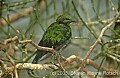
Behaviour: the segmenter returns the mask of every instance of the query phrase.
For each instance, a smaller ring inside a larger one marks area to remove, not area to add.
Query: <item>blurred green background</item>
[[[67,58],[68,57],[72,55],[76,55],[81,57],[83,58],[88,50],[89,50],[90,46],[94,43],[96,39],[99,35],[101,31],[102,28],[116,15],[116,13],[113,9],[113,6],[116,10],[118,7],[118,1],[120,0],[0,0],[0,2],[4,2],[4,4],[1,4],[0,17],[0,19],[5,20],[3,21],[7,20],[7,22],[3,23],[2,21],[0,24],[0,41],[4,40],[4,39],[16,36],[20,37],[19,38],[19,40],[27,40],[31,39],[32,40],[36,43],[40,43],[39,42],[41,39],[44,32],[49,25],[55,21],[56,17],[62,14],[66,14],[70,16],[73,19],[77,21],[78,22],[70,25],[72,29],[72,43],[66,48],[62,51],[61,55],[62,55]],[[16,54],[17,52],[17,58],[16,62],[20,61],[24,61],[25,58],[28,57],[26,54],[30,55],[34,52],[35,48],[33,46],[29,45],[25,46],[25,48],[23,48],[23,45],[18,46],[20,47],[16,47],[17,49]],[[36,72],[41,76],[38,78],[67,78],[67,76],[54,76],[50,75],[50,72],[53,70],[40,70],[40,72]],[[102,39],[104,43],[108,42],[111,38],[109,36],[113,33],[111,29],[113,29],[113,26],[110,27],[112,28],[107,30],[102,38]],[[103,51],[102,50],[101,45],[97,45],[97,46],[92,53],[90,57],[92,59],[98,54]],[[19,73],[19,78],[29,78],[29,75],[25,75],[27,74],[26,70],[20,70]],[[85,22],[86,22],[91,31],[89,31],[80,19],[76,13],[75,9],[76,7],[77,11],[78,9],[79,14],[83,20]],[[103,57],[99,58],[94,61],[98,64],[100,64],[103,59]],[[90,67],[88,68],[92,71],[98,71]],[[91,33],[92,30],[96,36],[96,38]],[[32,62],[30,61],[35,57],[33,56],[34,57],[30,58],[28,62]],[[74,76],[72,77],[74,78],[78,78],[78,75]],[[74,7],[72,1],[74,2],[75,6],[75,8]],[[17,16],[13,17],[12,16],[16,15]],[[28,12],[25,11],[28,10]],[[12,18],[10,18],[11,15]],[[18,13],[18,17],[17,15]]]

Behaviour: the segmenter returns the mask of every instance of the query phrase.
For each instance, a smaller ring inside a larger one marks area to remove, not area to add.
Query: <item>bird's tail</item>
[[[47,53],[40,50],[37,50],[36,53],[36,55],[32,62],[33,64],[37,64],[40,59]]]

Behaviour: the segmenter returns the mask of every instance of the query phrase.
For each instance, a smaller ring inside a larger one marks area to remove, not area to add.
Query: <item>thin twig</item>
[[[10,22],[13,22],[17,20],[22,17],[29,15],[33,10],[33,7],[29,7],[27,8],[26,8],[20,11],[20,13],[16,13],[10,16],[9,19],[10,17]],[[8,20],[6,19],[8,18],[3,18],[1,19],[0,20],[0,25],[6,25]]]
[[[19,41],[17,36],[15,36],[15,37],[7,39],[3,42],[3,43],[7,45],[9,43],[14,41],[19,44],[22,44],[29,43],[35,47],[36,48],[42,50],[48,51],[54,54],[55,54],[55,55],[58,59],[58,64],[56,65],[60,66],[60,67],[63,71],[67,71],[65,70],[64,69],[61,62],[60,63],[60,58],[58,58],[59,56],[57,52],[52,48],[45,47],[39,46],[36,44],[31,40],[27,40]],[[106,29],[111,26],[114,22],[113,20],[111,23],[110,23],[102,29],[101,33],[98,38],[96,42],[92,45],[92,49],[91,47],[89,51],[88,50],[89,54],[86,54],[88,55],[83,59],[85,60],[87,61],[84,63],[86,63],[97,69],[99,68],[99,65],[98,65],[91,60],[89,59],[88,58],[90,54],[98,43],[100,42],[103,35]],[[39,64],[23,63],[20,63],[16,65],[17,70],[18,69],[25,69],[23,68],[27,69],[25,68],[30,69],[50,69],[51,67],[57,69],[57,68],[60,69],[58,67],[53,65],[47,64],[44,65],[43,63],[43,65]],[[82,66],[80,65],[84,64],[83,61],[83,60],[82,58],[78,56],[73,55],[69,57],[65,60],[66,65],[67,63],[71,63],[75,61],[77,64],[78,65]],[[116,70],[109,70],[108,68],[104,67],[101,66],[100,70],[103,71],[116,71],[119,72]],[[7,56],[10,60],[13,65],[15,65],[14,60],[7,54],[6,53]],[[17,71],[15,68],[14,72],[16,75],[16,77],[17,78],[17,74],[16,74],[17,72]],[[87,72],[86,68],[82,70],[85,72]],[[91,76],[92,78],[92,74],[88,74]],[[89,70],[88,72],[90,72]]]
[[[81,65],[82,70],[83,69],[85,65],[84,64],[86,63],[86,59],[88,59],[88,58],[96,46],[100,43],[101,43],[101,41],[102,37],[107,29],[111,26],[112,26],[112,24],[116,21],[114,20],[110,22],[107,26],[103,27],[101,32],[99,36],[92,46],[90,47],[86,55],[85,56]]]
[[[85,57],[83,58],[86,59],[90,56],[91,53],[98,43],[102,43],[101,42],[102,37],[107,29],[111,26],[112,26],[112,25],[115,21],[114,19],[113,21],[108,24],[108,25],[103,28],[102,29],[102,30],[98,38],[90,48],[87,53]]]
[[[58,63],[59,64],[61,69],[64,71],[65,71],[65,70],[60,62],[60,57],[57,51],[52,48],[40,46],[37,44],[36,44],[31,40],[27,40],[19,41],[17,36],[15,36],[15,37],[7,39],[4,41],[4,44],[6,44],[10,42],[15,41],[20,44],[29,43],[35,47],[36,49],[41,50],[47,51],[52,53],[53,54],[57,57]]]
[[[8,52],[6,52],[6,55],[8,59],[9,59],[11,63],[14,67],[13,76],[13,78],[18,78],[18,74],[17,71],[14,60],[9,56]]]

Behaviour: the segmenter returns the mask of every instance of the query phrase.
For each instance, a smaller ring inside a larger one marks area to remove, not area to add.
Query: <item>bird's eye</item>
[[[59,21],[59,23],[63,23],[68,20],[71,20],[68,18],[60,18]]]
[[[62,17],[59,21],[63,22],[64,20]]]
[[[59,23],[63,23],[64,19],[62,17],[60,20],[59,18]]]

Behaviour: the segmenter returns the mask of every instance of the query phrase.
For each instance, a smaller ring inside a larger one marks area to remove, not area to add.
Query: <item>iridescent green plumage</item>
[[[56,22],[52,24],[51,24],[49,28],[48,26],[48,28],[44,35],[42,39],[42,41],[47,41],[49,44],[49,40],[52,42],[48,45],[51,45],[47,47],[50,47],[56,44],[57,42],[57,45],[60,41],[61,43],[61,40],[68,40],[71,36],[71,30],[69,26],[70,25],[59,24]]]
[[[56,22],[52,23],[47,29],[44,34],[43,37],[39,43],[39,46],[49,47],[52,48],[52,46],[55,50],[59,51],[63,46],[63,45],[67,45],[69,42],[72,35],[71,33],[71,29],[69,25],[71,22],[75,22],[71,20],[70,19],[68,16],[64,15],[60,15],[56,20]],[[49,52],[40,50],[37,50],[36,53],[36,55],[32,63],[36,63],[39,61],[37,60],[42,60],[49,56],[50,56]]]

